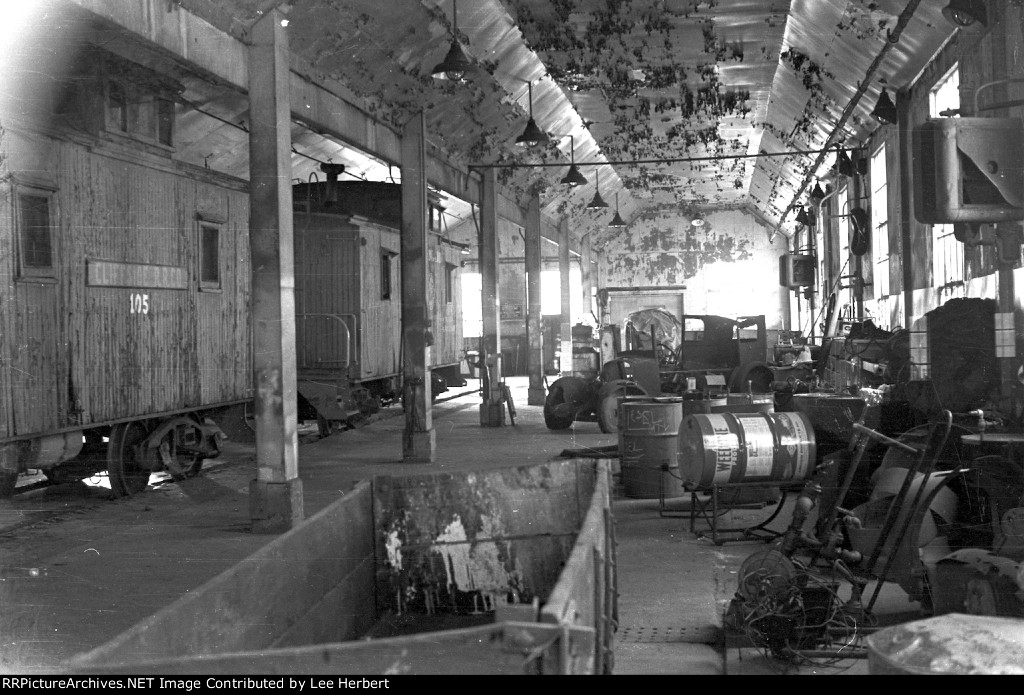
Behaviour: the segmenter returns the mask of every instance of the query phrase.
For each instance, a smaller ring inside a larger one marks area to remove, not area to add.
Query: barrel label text
[[[762,417],[751,418],[743,417],[736,418],[743,431],[746,445],[746,462],[744,478],[761,477],[770,477],[772,473],[772,468],[775,457],[773,433],[770,424]]]

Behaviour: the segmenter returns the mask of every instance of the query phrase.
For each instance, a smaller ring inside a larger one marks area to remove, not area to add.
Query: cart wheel
[[[107,460],[110,487],[114,497],[125,497],[139,493],[147,487],[152,469],[139,456],[138,445],[145,440],[149,431],[142,420],[114,425],[111,430],[108,443]]]

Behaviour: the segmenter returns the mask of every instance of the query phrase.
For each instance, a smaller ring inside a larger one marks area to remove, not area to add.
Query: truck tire
[[[545,424],[550,430],[563,430],[567,429],[572,425],[574,418],[572,414],[567,415],[559,411],[559,406],[565,405],[565,397],[563,389],[557,385],[553,385],[546,397],[543,412]]]

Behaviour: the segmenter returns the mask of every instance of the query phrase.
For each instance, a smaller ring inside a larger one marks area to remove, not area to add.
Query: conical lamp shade
[[[897,120],[897,112],[895,104],[893,103],[886,90],[883,89],[879,98],[871,115],[882,124],[895,124]]]
[[[546,144],[549,140],[549,136],[537,126],[532,113],[532,83],[528,83],[529,93],[529,118],[526,126],[523,132],[515,141],[516,145],[523,147],[533,147],[540,144]]]
[[[845,150],[840,149],[837,151],[836,162],[836,169],[839,174],[843,176],[852,176],[856,173],[853,162],[847,154]]]
[[[589,182],[581,173],[578,169],[575,164],[572,164],[566,175],[561,179],[560,183],[572,186],[584,185]]]
[[[622,219],[619,213],[618,206],[618,193],[616,193],[616,211],[614,216],[612,220],[608,223],[608,227],[613,228],[621,228],[627,226],[626,222]]]
[[[591,201],[586,207],[586,209],[599,209],[608,207],[607,203],[601,197],[599,189],[599,169],[596,178],[595,195]]]
[[[432,72],[432,76],[437,79],[445,79],[458,82],[464,80],[466,72],[472,68],[473,64],[465,54],[461,46],[457,40],[453,40],[449,50],[443,61],[433,68]]]
[[[521,146],[530,147],[545,143],[549,141],[549,136],[539,128],[532,117],[528,121],[523,133],[516,139],[516,144]]]
[[[809,195],[812,202],[816,204],[824,200],[825,195],[820,186],[820,184],[816,183],[814,188]]]
[[[573,187],[581,185],[585,185],[588,181],[580,172],[575,164],[574,153],[574,136],[570,135],[570,143],[571,165],[566,175],[561,179],[560,183]]]
[[[608,207],[607,203],[603,200],[598,190],[594,197],[591,201],[587,206],[587,209],[599,209]]]

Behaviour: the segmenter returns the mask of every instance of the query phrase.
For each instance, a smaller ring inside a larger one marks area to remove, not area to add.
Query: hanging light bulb
[[[615,214],[612,220],[608,223],[608,227],[613,228],[623,228],[627,226],[627,224],[620,215],[618,207],[618,193],[617,191],[615,196],[616,204],[616,209]]]
[[[817,205],[821,203],[825,199],[825,194],[821,188],[819,183],[816,182],[815,186],[809,195],[812,204]]]
[[[526,126],[523,132],[516,140],[516,145],[524,147],[534,147],[540,144],[546,144],[549,140],[549,136],[538,127],[533,117],[532,106],[532,82],[528,82],[529,94],[529,118]]]
[[[457,17],[457,8],[455,0],[453,0],[453,36],[451,45],[448,52],[443,61],[434,67],[431,74],[435,79],[444,80],[450,80],[456,82],[464,82],[466,74],[474,65],[465,54],[458,40]]]
[[[574,138],[570,134],[571,146],[571,165],[566,175],[559,182],[573,187],[580,185],[584,185],[589,181],[580,172],[576,166],[574,160]]]
[[[586,209],[599,209],[608,207],[607,203],[601,198],[599,187],[599,168],[596,175],[596,188],[594,197],[586,207]]]

